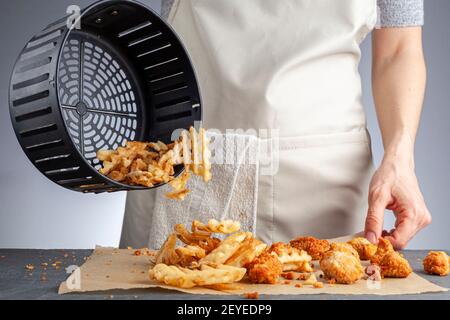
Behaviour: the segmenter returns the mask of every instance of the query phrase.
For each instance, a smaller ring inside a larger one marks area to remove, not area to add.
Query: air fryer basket
[[[145,189],[145,187],[121,184],[97,172],[101,165],[96,158],[96,151],[100,149],[115,149],[130,140],[170,142],[172,132],[179,128],[188,128],[201,118],[201,102],[195,74],[187,53],[173,30],[150,9],[134,1],[109,0],[98,2],[82,11],[81,29],[68,29],[66,17],[55,22],[31,39],[21,53],[14,67],[10,85],[10,113],[14,129],[19,142],[27,156],[44,175],[61,186],[77,191],[98,193],[124,190]],[[177,167],[177,174],[183,169]]]

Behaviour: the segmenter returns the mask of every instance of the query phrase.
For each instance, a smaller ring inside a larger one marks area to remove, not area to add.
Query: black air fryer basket
[[[102,166],[96,158],[96,151],[100,149],[115,149],[129,141],[157,141],[170,142],[172,132],[179,128],[188,128],[201,119],[201,102],[194,71],[186,51],[174,31],[150,9],[134,1],[112,0],[98,2],[82,11],[80,29],[67,27],[67,17],[50,25],[31,39],[21,53],[14,67],[10,85],[10,113],[14,129],[20,144],[30,160],[44,175],[61,186],[77,191],[98,193],[124,190],[145,189],[145,187],[125,185],[108,178],[96,171]]]

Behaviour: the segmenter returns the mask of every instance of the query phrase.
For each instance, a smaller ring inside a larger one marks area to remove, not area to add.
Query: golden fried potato
[[[215,219],[210,219],[207,225],[197,220],[193,220],[192,225],[192,231],[195,232],[215,233],[230,234],[236,232],[240,230],[240,224],[238,221],[228,220],[223,220],[219,221]]]
[[[180,259],[178,255],[175,250],[177,239],[177,235],[173,233],[169,235],[169,236],[164,243],[158,252],[155,259],[155,263],[158,264],[162,263],[170,265],[174,265],[179,263]]]
[[[375,254],[377,250],[377,246],[373,244],[365,238],[363,237],[358,237],[346,242],[349,244],[356,250],[361,260],[370,260],[371,257]]]
[[[247,237],[243,242],[239,248],[224,264],[240,267],[244,266],[253,260],[258,256],[266,249],[267,245],[259,240],[252,237]]]
[[[412,269],[410,266],[408,261],[403,257],[402,257],[400,253],[393,251],[395,252],[390,252],[384,255],[380,262],[381,274],[382,277],[393,278],[405,278],[412,273]]]
[[[183,224],[176,224],[174,228],[176,234],[179,239],[184,243],[188,245],[197,244],[202,240],[204,240],[210,237],[210,234],[200,233],[189,232]]]
[[[246,238],[252,237],[252,234],[248,232],[239,232],[231,235],[221,242],[217,248],[216,248],[206,256],[200,260],[200,263],[206,263],[223,264],[231,257],[232,257],[239,248]]]
[[[219,265],[217,267],[213,267],[206,265],[202,265],[200,270],[192,270],[176,266],[169,266],[165,264],[157,264],[155,267],[149,270],[149,278],[166,284],[182,288],[191,288],[197,286],[208,286],[218,284],[227,284],[240,281],[244,276],[246,272],[246,268],[239,268],[231,266]]]
[[[208,222],[208,229],[210,232],[217,233],[230,234],[239,231],[241,226],[239,222],[238,221],[228,220],[223,220],[219,221],[215,219],[210,219]]]
[[[449,266],[450,258],[446,252],[440,251],[430,251],[423,261],[423,265],[425,273],[432,274],[442,276],[447,276],[450,272],[450,264]]]
[[[328,279],[335,279],[336,283],[346,284],[350,284],[355,282],[359,280],[364,274],[364,270],[359,259],[354,255],[347,251],[340,251],[330,250],[324,253],[320,261],[320,268]]]
[[[179,260],[177,264],[178,265],[183,267],[187,267],[191,266],[195,263],[197,263],[199,259],[203,258],[206,254],[206,253],[204,249],[194,245],[195,246],[190,246],[180,247],[176,248],[175,251],[177,253]]]
[[[328,251],[330,247],[329,241],[325,240],[321,240],[313,237],[307,236],[309,237],[299,237],[290,241],[290,245],[295,248],[306,251],[312,258],[312,260],[319,260],[324,252]]]
[[[102,162],[102,166],[98,171],[116,181],[132,185],[139,185],[147,187],[152,187],[161,183],[168,183],[174,190],[166,194],[168,199],[183,200],[190,191],[186,186],[190,175],[190,169],[192,168],[194,174],[202,176],[204,181],[207,182],[211,179],[211,153],[208,148],[209,144],[209,140],[206,136],[205,130],[201,127],[199,135],[192,126],[189,132],[191,139],[189,139],[186,131],[183,131],[179,140],[167,145],[161,141],[149,143],[145,142],[133,141],[127,142],[125,147],[119,147],[115,150],[101,150],[97,151],[97,159]],[[174,178],[175,171],[174,166],[184,164],[185,170],[183,174],[176,178]]]
[[[275,253],[269,253],[268,251],[264,251],[262,254],[257,257],[251,262],[246,266],[249,280],[253,283],[258,283],[273,284],[277,283],[279,277],[281,276],[283,267],[282,268],[282,264],[278,258]]]
[[[279,259],[283,266],[283,271],[313,272],[313,267],[312,269],[311,264],[312,258],[304,250],[300,250],[289,245],[285,243],[280,242],[272,244],[268,251],[270,253],[275,253]]]

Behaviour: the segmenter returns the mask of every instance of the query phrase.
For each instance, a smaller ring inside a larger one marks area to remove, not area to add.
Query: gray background
[[[15,138],[10,121],[8,106],[8,92],[10,72],[18,54],[27,41],[47,24],[62,16],[69,4],[76,4],[82,7],[94,2],[90,0],[13,0],[0,3],[0,48],[1,52],[0,69],[0,137],[1,141],[0,166],[0,248],[93,248],[95,244],[117,246],[120,234],[124,207],[125,193],[120,193],[101,195],[85,195],[66,190],[49,181],[37,171],[25,156]],[[416,155],[416,169],[426,201],[434,218],[433,224],[421,233],[410,243],[409,248],[450,248],[448,200],[450,185],[450,174],[447,166],[450,162],[450,153],[447,149],[450,130],[448,123],[450,119],[450,88],[449,84],[450,66],[450,42],[448,36],[450,28],[450,0],[426,0],[425,7],[424,43],[428,67],[428,85],[421,127],[417,138]],[[363,79],[364,99],[367,111],[368,127],[372,134],[375,162],[379,163],[382,156],[382,146],[372,100],[370,86],[370,70],[371,58],[370,37],[363,44],[363,56],[360,67]],[[141,0],[159,11],[160,7],[160,0]],[[388,213],[386,228],[392,225],[392,216]]]

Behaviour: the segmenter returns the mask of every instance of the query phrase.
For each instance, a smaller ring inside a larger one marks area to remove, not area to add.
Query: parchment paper
[[[383,295],[406,294],[447,291],[448,289],[435,285],[414,273],[405,279],[383,279],[380,288],[372,288],[366,280],[361,280],[351,285],[342,285],[336,284],[331,286],[325,282],[323,288],[318,289],[304,285],[301,289],[294,286],[301,281],[292,281],[288,284],[265,285],[245,283],[239,283],[241,289],[227,292],[198,287],[190,289],[183,289],[161,284],[148,278],[148,270],[153,264],[151,256],[134,256],[134,250],[97,247],[92,254],[80,268],[79,276],[81,280],[79,290],[72,285],[67,286],[66,281],[61,283],[59,290],[59,294],[75,292],[102,291],[116,289],[153,288],[157,287],[194,294],[209,294],[214,295],[235,294],[239,295],[246,293],[256,292],[269,295],[290,295],[313,294],[344,294],[351,295],[362,294]],[[74,272],[69,278],[75,276]],[[319,262],[315,262],[316,268]]]

